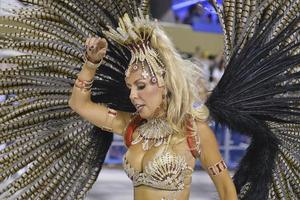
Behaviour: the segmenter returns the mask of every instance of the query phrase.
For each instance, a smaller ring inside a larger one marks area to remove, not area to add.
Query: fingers
[[[97,52],[105,50],[103,51],[106,51],[107,47],[107,43],[105,39],[103,38],[101,39],[99,39],[95,41],[95,45],[96,43],[95,47]]]
[[[107,48],[107,41],[103,38],[88,38],[85,43],[86,47],[98,48],[98,50],[103,48]]]
[[[94,37],[92,38],[88,38],[85,43],[86,51],[89,59],[91,59],[91,61],[98,61],[102,59],[105,56],[107,48],[108,45],[106,40],[103,38],[98,38]]]
[[[89,51],[93,51],[91,50],[95,49],[97,43],[96,40],[98,39],[94,38],[88,38],[86,42],[86,50]]]

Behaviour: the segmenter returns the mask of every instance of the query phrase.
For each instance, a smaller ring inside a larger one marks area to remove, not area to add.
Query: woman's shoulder
[[[190,114],[190,118],[196,121],[205,122],[206,122],[209,116],[209,111],[207,107],[204,103],[195,102],[192,106],[191,112],[188,114]]]

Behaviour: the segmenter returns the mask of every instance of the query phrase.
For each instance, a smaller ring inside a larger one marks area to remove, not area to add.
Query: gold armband
[[[208,171],[210,175],[214,176],[218,175],[223,171],[227,169],[226,162],[225,164],[224,160],[222,160],[218,162],[212,166],[208,167]]]
[[[106,118],[104,123],[108,125],[100,127],[101,129],[105,131],[112,132],[113,126],[113,122],[117,115],[117,111],[113,109],[107,107],[107,109]]]

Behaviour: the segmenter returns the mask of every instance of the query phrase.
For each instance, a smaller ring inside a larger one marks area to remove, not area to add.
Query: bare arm
[[[130,119],[130,113],[123,112],[119,111],[109,110],[105,105],[99,104],[92,102],[90,97],[91,93],[90,90],[82,88],[84,84],[82,81],[92,81],[96,72],[96,68],[90,67],[85,63],[82,68],[80,72],[73,88],[71,96],[69,100],[69,106],[82,117],[98,127],[103,128],[110,131],[115,133],[122,134]],[[87,49],[91,49],[87,51],[88,60],[94,63],[100,62],[106,53],[107,43],[105,39],[97,38],[89,38],[86,43]]]
[[[207,124],[208,123],[201,122],[197,122],[198,133],[199,133],[201,144],[201,154],[200,159],[203,166],[208,172],[215,185],[218,192],[221,200],[236,200],[237,198],[235,187],[227,169],[226,169],[215,175],[212,174],[210,167],[214,166],[219,163],[223,161],[222,157],[219,151],[218,144],[214,135],[212,131]]]

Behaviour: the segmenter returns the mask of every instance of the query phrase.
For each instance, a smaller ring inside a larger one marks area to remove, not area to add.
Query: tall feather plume
[[[141,5],[141,7],[140,7],[143,14],[145,16],[149,14],[150,7],[149,2],[149,0],[142,0]]]
[[[213,117],[217,122],[227,124],[232,128],[252,137],[252,141],[235,175],[234,180],[240,199],[262,200],[267,199],[300,199],[299,183],[300,165],[299,156],[300,109],[300,54],[299,50],[300,44],[300,27],[300,0],[255,1],[250,0],[248,1],[224,1],[223,5],[224,9],[220,13],[224,19],[225,33],[231,37],[225,38],[225,44],[230,44],[227,48],[225,54],[227,62],[226,68],[223,76],[206,103]],[[230,10],[234,7],[235,3],[235,16]]]
[[[115,28],[118,24],[118,19],[126,13],[130,16],[136,16],[140,1],[124,0],[63,0],[59,1],[51,0],[22,0],[26,7],[11,11],[11,15],[1,16],[0,23],[1,30],[6,30],[0,34],[0,49],[9,49],[21,52],[19,55],[0,58],[0,63],[9,66],[0,70],[0,95],[11,95],[8,99],[0,103],[0,143],[7,146],[0,151],[0,180],[4,184],[0,191],[0,198],[27,199],[83,199],[96,180],[112,140],[112,134],[102,131],[83,119],[68,107],[68,100],[77,75],[83,63],[84,44],[87,37],[105,37],[102,31],[107,30],[107,25]],[[128,92],[124,83],[124,74],[130,59],[130,53],[127,49],[108,39],[109,47],[103,63],[96,73],[92,89],[92,101],[99,103],[105,103],[115,109],[132,112],[133,108],[128,98]],[[24,173],[10,181],[6,181],[21,169],[25,169]],[[144,0],[143,7],[147,7],[148,2]]]
[[[243,1],[239,0],[229,0],[223,1],[223,6],[224,7],[220,8],[215,0],[209,0],[215,8],[219,16],[221,24],[223,28],[224,34],[224,41],[225,45],[224,52],[226,62],[227,64],[235,47],[244,47],[241,45],[252,37],[257,28],[263,22],[267,20],[271,20],[270,17],[274,11],[279,9],[278,15],[283,15],[276,25],[272,26],[272,30],[270,33],[270,38],[275,36],[277,34],[283,29],[298,15],[299,11],[299,0],[285,0],[287,1],[279,0],[274,1],[272,0],[266,0],[262,1],[258,0],[247,0]]]

